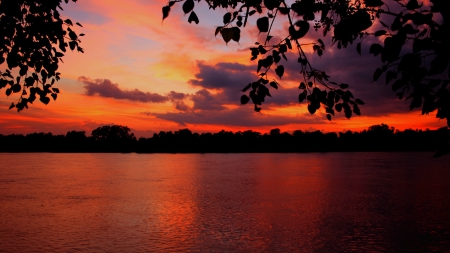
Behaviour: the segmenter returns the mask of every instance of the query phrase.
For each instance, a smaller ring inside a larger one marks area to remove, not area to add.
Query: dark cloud
[[[217,125],[240,126],[248,127],[263,126],[277,126],[289,124],[308,124],[323,123],[326,119],[305,113],[304,115],[292,117],[275,115],[267,115],[255,112],[250,108],[246,106],[243,106],[236,109],[224,110],[219,113],[212,111],[203,111],[197,112],[191,111],[183,113],[150,114],[158,118],[175,122],[180,125],[193,124],[206,124]]]
[[[207,89],[198,90],[195,94],[191,95],[191,99],[194,103],[194,105],[192,109],[196,110],[209,111],[220,111],[225,109],[225,108],[220,102],[220,96],[210,93]]]
[[[131,90],[123,90],[119,88],[118,84],[113,83],[107,79],[97,79],[93,80],[89,78],[83,76],[78,78],[78,80],[84,83],[86,91],[86,95],[91,96],[97,95],[103,97],[119,99],[125,99],[133,101],[161,103],[169,101],[169,97],[160,95],[161,94],[147,92],[143,92],[137,89]]]
[[[245,87],[247,83],[251,82],[255,80],[255,75],[250,72],[249,66],[244,65],[236,63],[219,63],[215,65],[208,65],[204,62],[198,61],[197,64],[199,71],[195,76],[196,79],[192,79],[187,82],[194,86],[199,86],[203,88],[211,89],[228,90],[232,90],[237,93]]]
[[[182,100],[188,97],[188,94],[181,93],[173,91],[171,91],[167,96],[171,101]]]
[[[188,81],[191,85],[202,87],[204,89],[212,89],[218,91],[217,93],[209,97],[208,95],[209,101],[215,101],[215,103],[210,105],[218,109],[217,102],[224,104],[234,104],[238,105],[240,100],[240,96],[244,94],[241,90],[249,83],[256,81],[258,78],[255,74],[255,70],[256,66],[249,66],[237,63],[218,63],[214,65],[207,65],[206,63],[199,61],[198,66],[199,72],[195,75],[196,79],[192,79]],[[282,106],[296,103],[297,96],[294,94],[298,93],[298,89],[286,88],[281,88],[278,90],[271,89],[271,93],[272,97],[267,97],[265,106],[272,105]],[[202,109],[207,109],[207,104],[203,103]]]

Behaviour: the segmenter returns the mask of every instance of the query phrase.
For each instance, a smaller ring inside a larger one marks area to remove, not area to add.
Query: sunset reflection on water
[[[0,154],[0,251],[13,252],[46,252],[55,251],[76,252],[271,252],[440,252],[450,250],[450,205],[448,198],[450,190],[447,186],[450,171],[447,167],[450,158],[432,159],[425,153],[341,153],[315,154],[101,154]]]

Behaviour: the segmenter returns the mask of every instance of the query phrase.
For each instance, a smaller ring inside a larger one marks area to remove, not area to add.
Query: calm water
[[[434,160],[429,153],[331,153],[327,154],[91,154],[0,154],[0,252],[278,252],[450,252],[450,156]]]

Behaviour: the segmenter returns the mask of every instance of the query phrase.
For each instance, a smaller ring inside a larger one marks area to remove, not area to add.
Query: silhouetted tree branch
[[[16,92],[20,95],[16,103],[10,105],[9,109],[16,108],[19,112],[30,105],[38,98],[43,104],[48,104],[51,99],[56,100],[60,90],[52,85],[60,79],[60,74],[57,70],[67,48],[80,52],[84,52],[80,45],[79,37],[85,34],[77,34],[73,28],[74,24],[70,19],[63,20],[60,15],[59,10],[63,10],[62,5],[62,0],[1,0],[0,5],[0,64],[6,63],[7,67],[4,72],[0,71],[0,89],[5,88],[7,97]],[[81,27],[82,25],[78,23],[74,23]],[[74,3],[78,0],[70,0]],[[64,0],[66,4],[70,1]]]
[[[332,81],[325,71],[312,66],[303,48],[310,45],[320,57],[325,51],[325,43],[320,39],[303,43],[303,39],[311,30],[311,25],[316,30],[321,28],[325,37],[332,31],[332,43],[341,49],[357,41],[361,41],[373,36],[379,41],[370,46],[370,53],[381,58],[381,66],[375,70],[372,79],[376,82],[384,73],[386,77],[386,84],[392,83],[392,89],[400,99],[410,100],[410,110],[421,108],[424,115],[435,111],[437,119],[445,119],[450,127],[450,94],[448,86],[449,80],[448,65],[450,57],[450,30],[449,20],[450,0],[431,0],[431,5],[427,6],[423,1],[410,0],[297,0],[289,5],[283,0],[204,0],[212,11],[222,8],[228,10],[223,17],[223,25],[215,29],[216,36],[220,33],[225,43],[232,41],[240,42],[241,28],[246,27],[248,18],[256,13],[260,16],[257,20],[256,25],[260,33],[267,33],[264,42],[256,42],[256,46],[250,47],[251,60],[257,60],[257,68],[258,80],[245,86],[242,91],[248,93],[241,96],[241,103],[246,104],[251,100],[254,105],[254,110],[259,112],[267,96],[271,96],[270,89],[278,89],[279,83],[274,79],[268,77],[272,70],[281,80],[285,70],[280,58],[287,60],[287,52],[296,50],[298,54],[299,69],[302,77],[299,87],[299,102],[307,101],[309,113],[313,114],[321,107],[325,108],[327,120],[331,120],[335,113],[343,111],[347,118],[351,118],[353,114],[360,115],[359,105],[364,105],[363,101],[355,98],[346,83],[339,84]],[[185,14],[190,14],[187,21],[198,23],[199,19],[194,11],[195,4],[194,0],[176,0],[163,7],[163,20],[168,17],[171,8],[176,4],[180,3]],[[271,32],[276,18],[285,18],[288,24],[285,38],[273,43]],[[383,28],[374,32],[368,32],[369,28],[377,26]],[[360,55],[362,44],[358,42],[356,48]]]

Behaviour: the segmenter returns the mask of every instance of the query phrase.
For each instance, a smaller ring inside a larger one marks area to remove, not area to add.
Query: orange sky
[[[345,50],[339,50],[318,33],[309,35],[304,40],[305,44],[321,37],[326,42],[327,50],[321,58],[316,55],[308,55],[317,68],[323,68],[331,77],[350,84],[354,95],[367,102],[361,109],[363,116],[355,116],[349,120],[338,114],[331,122],[326,120],[324,112],[320,111],[313,115],[308,114],[305,103],[299,105],[297,101],[299,76],[295,71],[287,72],[283,80],[277,78],[282,85],[279,91],[272,91],[273,101],[270,97],[260,113],[254,113],[252,105],[240,106],[239,101],[241,90],[249,81],[256,80],[256,62],[251,62],[249,48],[259,37],[255,26],[257,14],[248,22],[253,25],[242,31],[240,43],[232,42],[225,44],[220,37],[214,37],[215,26],[222,25],[222,16],[226,10],[208,12],[203,2],[194,8],[200,19],[200,25],[189,24],[181,9],[181,4],[175,5],[167,19],[162,23],[161,7],[168,3],[163,0],[150,1],[134,0],[123,1],[115,0],[82,0],[64,7],[63,15],[83,24],[83,28],[77,27],[75,31],[85,33],[81,45],[86,53],[67,53],[58,71],[62,73],[62,79],[56,86],[62,91],[57,100],[45,105],[37,101],[30,108],[19,113],[7,107],[17,100],[18,96],[0,96],[0,134],[43,132],[62,134],[70,130],[85,130],[88,134],[98,126],[106,124],[128,125],[137,136],[150,136],[154,132],[174,130],[185,128],[200,132],[225,130],[242,131],[250,129],[263,132],[279,127],[282,131],[305,130],[339,131],[348,130],[361,130],[375,124],[384,123],[399,129],[411,128],[434,129],[445,126],[447,122],[436,119],[434,115],[422,116],[419,111],[408,112],[406,103],[397,100],[394,93],[382,81],[371,83],[372,72],[382,63],[368,54],[368,48],[363,48],[363,56],[356,55],[354,45]],[[173,91],[184,95],[184,99],[175,99],[169,95]],[[294,67],[297,58],[291,56],[285,64]],[[280,23],[275,35],[283,31],[284,26]],[[0,66],[1,71],[7,67],[5,63]],[[163,101],[153,100],[159,96]],[[309,53],[311,48],[305,47]]]

